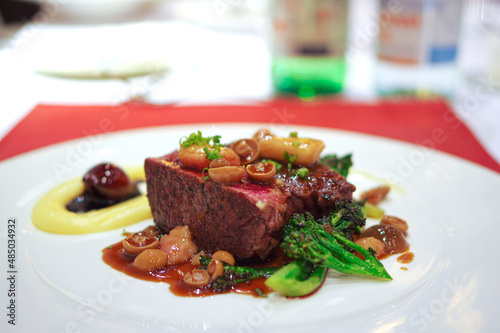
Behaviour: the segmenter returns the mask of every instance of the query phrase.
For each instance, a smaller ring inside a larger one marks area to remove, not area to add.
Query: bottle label
[[[409,2],[401,2],[398,6],[394,6],[393,0],[381,0],[380,21],[384,23],[380,26],[378,57],[382,60],[403,64],[441,63],[455,61],[457,53],[457,46],[460,28],[461,0],[416,0]]]
[[[429,24],[435,28],[429,32],[430,40],[430,47],[427,55],[429,63],[436,63],[451,62],[455,60],[457,55],[457,47],[460,29],[460,21],[462,6],[461,1],[455,0],[435,0],[434,5],[435,7],[431,16],[431,24]]]
[[[273,22],[275,54],[283,56],[315,56],[342,57],[345,52],[347,30],[348,0],[278,0],[274,2]]]
[[[416,64],[422,61],[421,47],[423,32],[423,4],[422,0],[401,4],[397,8],[392,4],[393,0],[381,0],[380,21],[385,23],[380,25],[378,55],[381,60],[405,64]]]

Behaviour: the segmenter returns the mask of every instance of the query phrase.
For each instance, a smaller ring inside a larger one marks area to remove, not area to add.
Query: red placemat
[[[278,100],[255,105],[162,106],[129,103],[116,106],[92,106],[40,105],[30,112],[0,143],[0,160],[44,146],[71,139],[114,131],[153,126],[193,123],[248,122],[267,123],[271,125],[284,124],[295,124],[325,127],[366,133],[423,145],[464,158],[500,172],[500,166],[484,149],[466,126],[455,116],[446,102],[441,100],[427,101],[384,101],[371,104],[353,103],[341,100],[335,100],[312,102],[303,102],[296,100]]]

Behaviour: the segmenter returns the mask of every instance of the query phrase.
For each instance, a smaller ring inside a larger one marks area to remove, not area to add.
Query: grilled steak
[[[188,225],[194,241],[200,250],[212,253],[218,250],[228,251],[238,260],[259,257],[263,260],[280,243],[283,226],[293,213],[307,210],[317,217],[325,215],[333,208],[336,201],[351,198],[355,187],[346,181],[344,177],[327,167],[320,164],[309,167],[310,172],[307,179],[300,179],[285,169],[276,176],[276,181],[271,184],[256,184],[244,179],[238,184],[225,184],[204,180],[201,171],[181,167],[176,152],[163,157],[146,159],[145,167],[148,196],[154,221],[159,229],[165,233],[179,225]]]

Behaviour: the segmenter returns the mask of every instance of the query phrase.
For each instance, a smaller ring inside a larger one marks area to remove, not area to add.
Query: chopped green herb
[[[208,147],[206,145],[203,149],[207,157],[210,161],[212,161],[218,158],[221,158],[220,153],[219,155],[220,150],[220,146],[216,146],[213,151],[210,151]]]
[[[299,146],[300,146],[300,141],[295,141],[291,144],[296,147]]]
[[[297,155],[290,154],[288,151],[284,151],[283,154],[283,156],[284,160],[292,164],[297,160]]]
[[[297,174],[299,178],[303,179],[307,177],[309,173],[309,169],[305,168],[307,167],[302,167],[297,170]]]
[[[189,136],[185,136],[180,139],[179,144],[185,148],[186,148],[194,144],[201,146],[210,146],[215,147],[220,145],[220,140],[221,136],[219,135],[212,136],[207,137],[203,137],[201,131],[191,133]]]
[[[283,156],[284,160],[288,162],[287,166],[288,170],[290,170],[292,169],[292,165],[297,159],[297,155],[290,154],[288,151],[284,151],[283,154]]]
[[[220,135],[216,135],[212,137],[213,145],[220,145],[220,140],[221,136]]]
[[[128,235],[129,233],[129,231],[128,233],[124,227],[122,230],[122,231],[121,235],[124,236]]]
[[[298,137],[298,132],[294,131],[292,132],[290,132],[289,137]]]
[[[210,179],[208,175],[206,177],[205,175],[205,171],[209,172],[208,171],[208,168],[204,168],[202,171],[202,176],[205,181],[208,181]]]
[[[283,165],[280,163],[270,159],[263,159],[262,158],[261,163],[273,163],[276,167],[277,172],[278,172],[282,169]]]

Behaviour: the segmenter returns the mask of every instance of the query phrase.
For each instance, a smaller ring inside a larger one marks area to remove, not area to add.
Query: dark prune
[[[134,194],[136,192],[136,188],[135,184],[131,182],[127,175],[116,165],[109,163],[103,163],[94,167],[87,172],[83,178],[83,181],[85,185],[85,192],[96,197],[106,199],[115,200],[119,200],[127,198]]]
[[[65,206],[69,211],[81,213],[96,209],[105,208],[140,195],[137,184],[131,181],[124,171],[114,164],[108,163],[102,163],[94,167],[87,172],[83,178],[84,188],[84,192]]]

